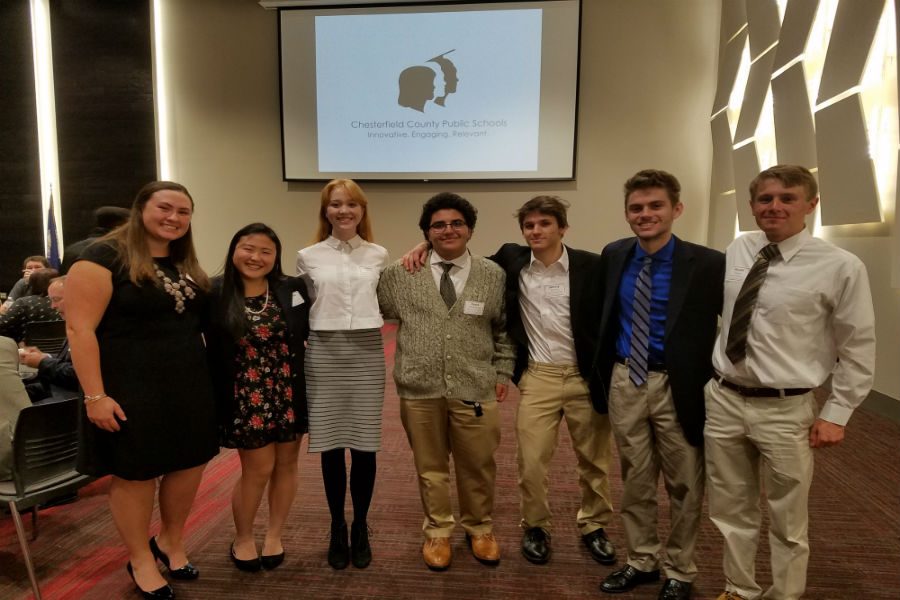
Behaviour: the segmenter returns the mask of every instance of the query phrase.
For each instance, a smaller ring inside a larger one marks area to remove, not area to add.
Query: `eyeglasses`
[[[467,223],[465,221],[457,219],[449,222],[444,222],[440,221],[430,224],[429,229],[435,232],[440,232],[445,230],[449,227],[452,227],[454,230],[459,231],[467,227]]]

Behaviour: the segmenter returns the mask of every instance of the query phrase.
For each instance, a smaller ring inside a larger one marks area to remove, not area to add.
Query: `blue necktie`
[[[636,280],[634,298],[632,306],[632,314],[629,363],[629,377],[635,386],[640,387],[647,379],[648,369],[651,297],[652,283],[650,270],[652,262],[652,256],[644,256],[643,265]]]

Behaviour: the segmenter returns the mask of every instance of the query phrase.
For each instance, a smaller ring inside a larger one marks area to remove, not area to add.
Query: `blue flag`
[[[60,265],[60,255],[56,221],[54,215],[53,194],[51,189],[50,200],[48,212],[47,223],[46,248],[46,257],[52,268],[59,269]]]

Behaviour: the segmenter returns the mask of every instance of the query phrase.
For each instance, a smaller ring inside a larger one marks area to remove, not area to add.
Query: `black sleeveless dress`
[[[186,299],[184,312],[176,313],[174,297],[150,282],[137,286],[130,281],[110,244],[99,243],[88,247],[80,259],[96,263],[112,272],[113,294],[96,332],[99,345],[103,390],[120,404],[127,418],[119,432],[105,432],[87,421],[85,410],[81,413],[78,471],[95,476],[110,474],[129,480],[146,480],[171,472],[204,464],[218,453],[217,420],[201,328],[207,295],[197,288],[195,299]],[[173,282],[178,280],[177,271],[168,259],[156,259],[157,264]]]

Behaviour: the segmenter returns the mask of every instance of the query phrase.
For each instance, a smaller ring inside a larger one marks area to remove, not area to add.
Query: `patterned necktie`
[[[766,277],[768,268],[771,260],[781,254],[776,243],[771,243],[761,249],[742,286],[736,299],[728,332],[728,340],[725,353],[733,364],[737,364],[744,360],[746,356],[747,337],[751,319],[756,303],[759,291]]]
[[[440,263],[443,270],[440,281],[439,292],[448,309],[452,308],[452,307],[456,301],[456,294],[454,286],[449,274],[450,271],[454,265],[450,262],[444,262]]]
[[[636,280],[632,312],[629,366],[629,377],[635,386],[639,387],[647,380],[648,371],[651,296],[652,286],[651,271],[652,257],[646,255],[643,259],[643,265]]]

